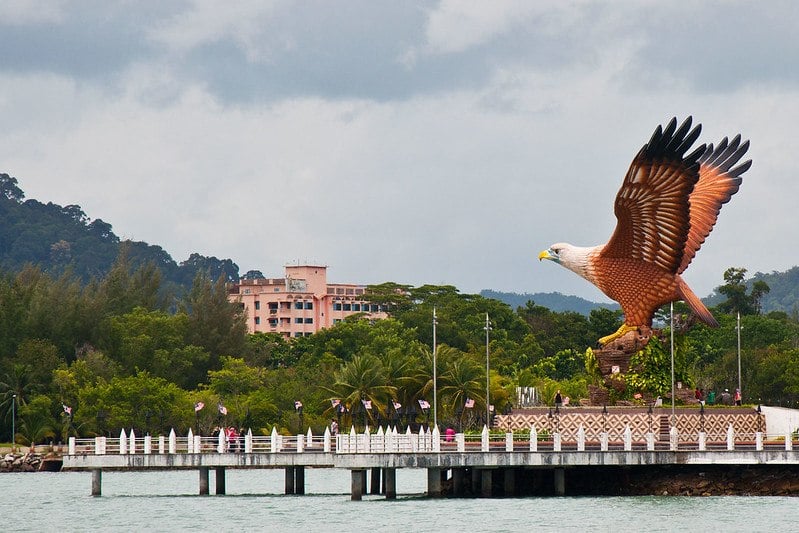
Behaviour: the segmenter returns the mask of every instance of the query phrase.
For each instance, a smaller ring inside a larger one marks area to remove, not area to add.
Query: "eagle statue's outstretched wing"
[[[600,339],[603,344],[628,331],[642,327],[650,328],[656,308],[671,301],[684,300],[700,320],[711,326],[717,325],[716,320],[680,276],[691,262],[716,223],[721,208],[739,189],[742,174],[751,167],[751,160],[738,164],[749,147],[748,141],[742,143],[739,134],[730,142],[726,137],[716,146],[703,144],[691,149],[701,133],[701,125],[692,126],[692,118],[688,117],[679,127],[675,118],[664,128],[658,126],[649,141],[639,151],[626,174],[615,201],[616,228],[607,244],[591,247],[577,247],[564,243],[554,244],[539,255],[539,259],[550,259],[572,270],[590,281],[611,298],[619,303],[625,316],[625,323],[617,334]]]

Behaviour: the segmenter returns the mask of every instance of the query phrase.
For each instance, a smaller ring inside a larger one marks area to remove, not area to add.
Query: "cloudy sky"
[[[740,133],[751,140],[752,169],[685,277],[699,295],[710,294],[730,265],[769,273],[799,264],[797,137],[799,118],[799,3],[792,1],[469,1],[414,2],[376,1],[129,1],[3,0],[0,4],[0,171],[16,177],[27,198],[81,206],[90,218],[110,222],[118,236],[160,245],[180,262],[193,252],[235,260],[242,272],[258,268],[268,277],[282,277],[282,265],[299,261],[329,265],[329,281],[363,283],[453,284],[466,294],[489,288],[517,292],[559,291],[605,302],[599,291],[567,270],[536,259],[538,252],[557,240],[586,246],[605,242],[614,229],[613,200],[631,159],[659,123],[691,114],[704,125],[702,142]]]

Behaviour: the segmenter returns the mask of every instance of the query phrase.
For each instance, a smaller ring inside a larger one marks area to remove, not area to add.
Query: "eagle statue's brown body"
[[[742,143],[739,134],[730,141],[725,137],[717,146],[703,144],[688,153],[701,131],[700,124],[691,129],[692,120],[690,116],[678,128],[676,119],[672,119],[665,128],[658,127],[633,160],[615,200],[616,229],[607,244],[591,247],[578,247],[559,242],[539,254],[539,259],[550,259],[573,271],[597,286],[605,294],[620,304],[626,321],[617,333],[599,340],[603,345],[629,331],[650,328],[656,310],[665,303],[684,300],[700,320],[709,325],[717,326],[716,320],[681,277],[714,226],[721,208],[737,192],[742,180],[740,176],[751,166],[751,160],[738,164],[750,145],[748,141]]]

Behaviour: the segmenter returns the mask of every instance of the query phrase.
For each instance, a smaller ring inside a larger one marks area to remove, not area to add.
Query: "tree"
[[[742,315],[760,314],[762,297],[769,292],[770,288],[766,282],[761,280],[754,282],[749,294],[747,294],[747,286],[745,282],[745,275],[748,269],[732,267],[726,270],[723,275],[725,283],[716,290],[721,294],[726,296],[727,300],[718,305],[718,309],[725,313],[729,313],[738,312]]]
[[[350,407],[355,423],[356,413],[362,413],[365,419],[373,420],[377,411],[385,414],[387,401],[396,394],[396,388],[386,384],[385,372],[382,364],[376,356],[368,355],[356,355],[335,374],[335,380],[330,392]],[[370,401],[372,405],[372,410],[365,409],[363,401]]]

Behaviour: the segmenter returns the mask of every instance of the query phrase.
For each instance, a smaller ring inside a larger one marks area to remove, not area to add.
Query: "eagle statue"
[[[678,128],[676,117],[664,128],[659,125],[650,139],[635,156],[616,197],[614,210],[617,220],[615,231],[607,243],[591,247],[580,247],[558,242],[539,254],[539,260],[548,259],[566,267],[595,285],[606,295],[620,304],[625,320],[617,332],[598,340],[603,346],[635,330],[648,337],[656,309],[667,303],[683,299],[700,321],[711,326],[718,326],[714,317],[681,277],[714,226],[721,208],[737,192],[742,181],[741,175],[751,167],[751,159],[738,164],[749,148],[749,141],[743,142],[738,134],[729,142],[726,136],[717,146],[702,144],[686,155],[700,135],[701,125],[692,126],[692,118],[688,117]]]

